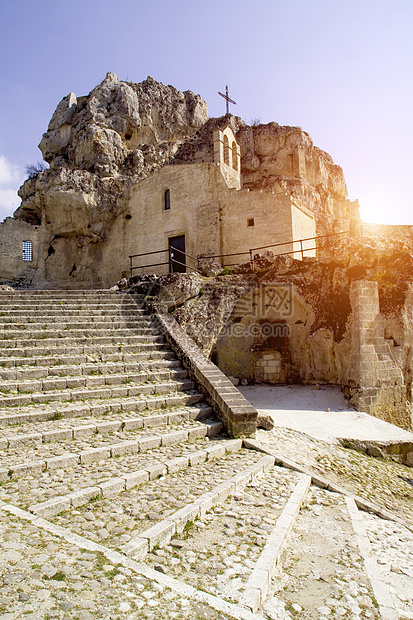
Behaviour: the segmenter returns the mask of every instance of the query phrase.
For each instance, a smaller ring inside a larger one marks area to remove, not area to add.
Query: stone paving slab
[[[356,540],[344,498],[336,494],[312,487],[305,508],[298,516],[293,533],[280,560],[279,568],[276,572],[263,608],[268,613],[275,600],[282,601],[293,617],[310,619],[350,617],[367,618],[382,618],[377,608],[375,596],[363,564],[363,558]]]
[[[242,596],[246,583],[291,492],[297,479],[297,475],[277,467],[272,467],[269,471],[256,475],[253,481],[247,481],[244,488],[232,493],[222,504],[214,507],[200,519],[193,519],[190,523],[174,536],[169,544],[150,553],[146,561],[152,566],[161,566],[166,573],[172,572],[194,586],[204,588],[208,582],[208,591],[231,602],[238,602]]]
[[[348,513],[348,503],[365,529],[382,581],[390,590],[400,620],[411,618],[411,533],[394,520],[388,523],[359,509],[395,519],[394,508],[408,521],[409,477],[406,468],[319,443],[288,431],[257,432],[258,440],[265,436],[275,457],[257,451],[257,442],[241,450],[223,436],[210,440],[217,425],[193,423],[196,418],[211,414],[210,407],[195,403],[201,396],[194,390],[172,393],[164,374],[183,384],[183,372],[164,343],[153,341],[152,320],[144,314],[140,298],[94,293],[52,292],[46,303],[41,293],[0,296],[0,308],[13,303],[10,315],[0,314],[0,336],[13,335],[16,339],[2,339],[1,389],[17,389],[21,405],[0,409],[0,458],[5,466],[0,474],[0,620],[32,619],[148,618],[197,618],[254,620],[385,618],[385,605],[376,606],[366,561]],[[315,485],[301,511],[290,509],[291,492],[304,471]],[[247,585],[260,593],[253,612],[241,605]],[[221,380],[223,393],[236,411],[242,401],[232,386]],[[55,386],[56,402],[42,403],[38,387]],[[121,552],[134,545],[137,556],[147,552],[144,565]],[[150,373],[153,380],[142,384],[128,382],[138,373]],[[64,401],[64,390],[83,395],[83,401]],[[62,336],[37,338],[35,345],[26,337],[43,327],[43,336]],[[85,323],[99,341],[84,336]],[[284,516],[289,520],[280,539],[277,525],[286,525]],[[104,395],[111,392],[111,398],[92,398],[92,393]],[[281,539],[286,543],[284,556],[279,553]],[[26,511],[30,509],[47,515],[46,519]],[[20,475],[9,478],[11,468]],[[81,331],[76,342],[69,337]],[[278,568],[269,581],[278,558]]]
[[[202,618],[213,620],[264,620],[261,615],[253,614],[238,606],[229,604],[216,597],[187,585],[85,538],[77,536],[44,520],[9,506],[3,504],[2,516],[4,525],[0,542],[2,552],[4,541],[7,554],[9,540],[16,547],[7,559],[7,566],[0,564],[3,583],[3,595],[0,610],[3,614],[2,620],[17,620],[23,615],[30,620],[44,620],[45,614],[52,618],[64,619],[77,617],[81,620],[92,620],[97,617],[112,620],[150,620],[184,618],[195,620]]]
[[[391,597],[395,605],[396,611],[401,618],[413,619],[413,533],[401,524],[379,518],[373,514],[362,513],[364,528],[370,542],[373,554],[380,568],[381,576],[388,588]]]

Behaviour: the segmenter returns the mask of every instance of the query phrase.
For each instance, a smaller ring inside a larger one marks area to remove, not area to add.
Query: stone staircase
[[[402,525],[360,512],[353,497],[320,487],[320,481],[288,463],[282,464],[271,451],[251,441],[227,438],[223,427],[166,344],[139,296],[91,292],[28,292],[0,293],[0,620],[123,618],[148,620],[182,618],[240,619],[329,618],[413,619],[413,594],[405,594],[407,580],[413,579],[413,534]],[[405,555],[387,543],[395,539]],[[390,567],[397,564],[397,575]]]

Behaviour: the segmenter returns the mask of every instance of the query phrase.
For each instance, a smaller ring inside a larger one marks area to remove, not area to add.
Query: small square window
[[[23,260],[26,261],[31,262],[32,260],[32,241],[23,241]]]
[[[254,226],[254,218],[251,218],[247,219],[247,226],[250,227]]]

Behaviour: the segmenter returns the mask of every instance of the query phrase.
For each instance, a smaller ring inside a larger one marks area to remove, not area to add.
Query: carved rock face
[[[72,92],[59,103],[39,146],[45,159],[53,169],[63,164],[109,176],[117,173],[130,171],[131,160],[127,157],[133,153],[134,173],[142,171],[136,169],[137,161],[141,168],[145,167],[145,153],[141,147],[150,145],[160,151],[161,157],[154,157],[163,164],[174,150],[176,143],[190,136],[208,120],[207,104],[198,96],[189,91],[181,92],[171,86],[166,86],[150,78],[139,84],[122,82],[114,73],[108,73],[105,79],[88,96],[77,98]],[[142,151],[144,157],[140,158],[135,151]],[[169,148],[165,148],[165,143],[169,144]]]

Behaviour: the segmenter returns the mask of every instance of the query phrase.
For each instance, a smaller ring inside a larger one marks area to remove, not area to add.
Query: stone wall
[[[350,290],[350,298],[353,312],[352,321],[352,354],[350,362],[347,383],[345,391],[356,408],[409,430],[412,428],[412,417],[411,406],[408,401],[406,388],[402,371],[393,358],[391,350],[384,337],[384,318],[380,313],[378,287],[377,282],[361,281],[353,281]]]
[[[309,208],[316,218],[318,233],[331,232],[334,220],[346,218],[351,204],[347,198],[347,189],[342,169],[336,165],[327,153],[314,146],[310,136],[299,127],[281,126],[274,122],[252,126],[242,126],[236,134],[241,147],[242,168],[244,187],[255,190],[284,191],[293,196],[295,204]]]
[[[321,260],[306,257],[302,262],[287,256],[266,256],[256,262],[254,271],[248,263],[234,267],[234,275],[221,275],[204,278],[180,274],[169,274],[159,278],[160,301],[175,300],[167,306],[184,330],[226,375],[251,382],[319,384],[341,385],[355,407],[407,429],[412,429],[413,354],[413,255],[403,243],[363,240],[350,237],[339,242],[332,257]],[[152,280],[148,283],[155,294],[157,290]]]
[[[170,345],[214,409],[217,416],[224,424],[229,435],[235,437],[245,436],[244,437],[252,436],[256,433],[258,413],[254,408],[234,386],[231,382],[201,351],[170,315],[154,310],[159,325]]]
[[[29,223],[11,218],[6,218],[0,225],[0,281],[15,280],[21,280],[30,283],[34,275],[38,265],[39,257],[39,249],[40,227],[29,224]],[[23,241],[32,241],[32,261],[27,261],[23,260]]]
[[[271,351],[269,350],[256,356],[255,365],[255,378],[258,383],[277,384],[285,383],[285,379],[286,379],[282,362],[282,354],[278,351]]]
[[[275,254],[291,252],[299,249],[300,244],[292,244],[293,239],[308,238],[316,235],[315,220],[312,214],[295,206],[290,196],[282,192],[251,191],[245,189],[238,192],[230,192],[222,202],[221,218],[222,222],[222,254],[234,254],[238,252],[247,252],[251,249],[274,244],[272,250]],[[223,265],[249,260],[248,254],[228,257],[224,259]],[[296,253],[295,257],[300,259],[302,254]],[[314,255],[313,251],[305,254]]]
[[[316,228],[314,215],[304,207],[298,207],[293,204],[291,209],[292,227],[292,238],[295,240],[306,240],[316,236]],[[300,259],[304,256],[309,257],[315,257],[317,253],[315,240],[311,240],[293,244],[294,254],[294,258]]]
[[[226,164],[207,163],[172,166],[165,166],[150,177],[131,187],[127,201],[126,216],[117,218],[107,235],[107,241],[102,248],[100,267],[104,285],[110,285],[128,269],[128,255],[167,250],[169,237],[185,235],[186,251],[190,256],[232,254],[243,251],[248,254],[222,258],[222,266],[236,262],[249,259],[248,249],[260,246],[286,242],[278,251],[285,252],[292,251],[294,232],[305,237],[315,236],[315,224],[312,215],[292,205],[290,197],[266,192],[252,192],[228,186],[227,177],[221,173]],[[135,266],[169,261],[165,252],[133,260]],[[146,273],[168,273],[168,264],[145,269]],[[164,209],[164,194],[168,188],[170,192],[170,209]],[[196,260],[187,258],[188,271],[197,266]],[[142,271],[137,269],[133,272],[137,274]]]
[[[45,212],[42,227],[36,227],[22,221],[10,220],[7,229],[42,231],[37,240],[36,260],[31,269],[38,267],[37,287],[49,282],[49,286],[60,288],[111,287],[121,278],[129,274],[129,255],[165,250],[161,253],[134,260],[134,266],[168,262],[168,238],[185,234],[186,252],[195,259],[187,259],[188,271],[197,267],[196,256],[230,254],[265,245],[283,243],[277,250],[283,252],[293,251],[293,236],[310,237],[315,235],[315,222],[311,214],[293,205],[289,196],[281,193],[241,190],[234,187],[236,171],[219,161],[218,163],[167,165],[140,182],[132,185],[125,196],[114,196],[112,206],[103,209],[95,204],[95,192],[79,194],[73,186],[74,180],[65,177],[53,192],[49,192],[44,203]],[[169,264],[147,268],[146,273],[168,273]],[[249,259],[247,254],[223,259],[222,265]],[[170,208],[166,210],[164,200],[166,190],[170,191]],[[10,262],[8,274],[20,273]],[[3,236],[6,244],[10,236],[7,232]],[[96,211],[96,220],[89,219]],[[76,235],[76,228],[83,233]]]
[[[130,219],[119,218],[114,224],[108,237],[108,242],[103,250],[103,266],[106,271],[105,282],[109,279],[112,271],[112,284],[116,276],[128,268],[128,255],[168,249],[168,238],[184,234],[186,253],[196,258],[197,254],[220,254],[219,195],[229,191],[220,173],[220,166],[213,163],[175,166],[166,166],[141,182],[131,188],[127,204],[127,213]],[[168,261],[168,252],[135,259],[135,265],[141,265]],[[168,265],[146,269],[145,273],[166,273],[170,270]],[[164,193],[170,189],[170,209],[164,210]],[[189,271],[197,265],[196,260],[188,259]]]

